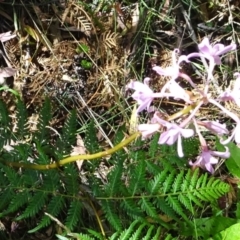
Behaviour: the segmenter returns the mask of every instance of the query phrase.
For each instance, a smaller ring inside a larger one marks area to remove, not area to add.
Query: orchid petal
[[[191,129],[183,129],[181,130],[181,134],[184,138],[188,138],[193,136],[194,135],[194,131]]]

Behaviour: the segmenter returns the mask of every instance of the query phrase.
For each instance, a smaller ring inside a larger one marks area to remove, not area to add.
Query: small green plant
[[[80,63],[81,65],[84,69],[91,69],[92,67],[92,63],[90,61],[83,59],[83,61],[82,59]]]
[[[88,46],[84,44],[79,44],[76,50],[76,53],[80,54],[81,53],[89,53],[89,49],[90,50]]]

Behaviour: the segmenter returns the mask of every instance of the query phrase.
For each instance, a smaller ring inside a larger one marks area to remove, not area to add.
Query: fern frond
[[[191,214],[194,214],[194,209],[192,204],[191,201],[195,203],[192,199],[190,201],[189,197],[182,194],[179,194],[178,199],[182,204],[185,208],[191,212]],[[200,206],[202,207],[202,203]]]
[[[64,175],[62,177],[62,181],[64,182],[65,186],[66,190],[67,188],[67,193],[71,196],[77,196],[79,193],[79,176],[77,170],[75,166],[71,164],[68,164],[64,169]]]
[[[159,191],[162,184],[166,178],[168,174],[168,169],[165,169],[159,173],[150,181],[149,180],[148,187],[148,192],[152,195],[157,194]]]
[[[160,239],[161,229],[162,228],[158,227],[156,233],[152,238],[152,240],[159,240]],[[165,240],[166,240],[166,239],[165,238]]]
[[[19,176],[13,168],[9,168],[9,167],[3,165],[2,168],[3,172],[4,170],[5,175],[10,183],[14,185],[20,186],[19,185],[21,184],[19,180]]]
[[[26,126],[27,124],[27,111],[25,106],[23,102],[19,99],[16,103],[16,110],[17,128],[17,133],[14,135],[17,135],[18,140],[23,140],[26,136],[28,131]]]
[[[45,127],[48,126],[50,121],[52,117],[51,111],[51,107],[50,100],[48,99],[46,99],[41,110],[39,114],[39,120],[37,126],[38,131],[34,134],[35,141],[41,143],[46,142],[50,137],[50,129]]]
[[[145,175],[146,172],[145,169],[146,168],[145,161],[144,153],[141,154],[143,155],[137,158],[139,159],[137,165],[132,168],[134,168],[133,171],[131,171],[130,181],[129,188],[128,188],[132,195],[133,196],[141,193],[144,187],[146,178]]]
[[[34,216],[43,208],[46,202],[47,198],[47,194],[44,193],[46,192],[36,192],[32,198],[31,198],[29,203],[27,207],[24,211],[20,216],[16,218],[16,220],[20,220],[26,218]]]
[[[122,230],[122,226],[121,221],[119,217],[118,215],[117,217],[117,213],[116,215],[113,210],[114,208],[113,204],[110,201],[106,200],[102,200],[101,203],[102,204],[102,208],[109,223],[113,226],[115,230],[120,231]]]
[[[43,182],[44,180],[44,185],[42,186],[42,190],[54,193],[56,190],[60,190],[55,188],[57,187],[55,186],[58,186],[60,179],[60,177],[56,170],[55,169],[53,170],[49,170],[49,172],[47,175],[45,170],[44,172],[43,170],[42,177]]]
[[[189,221],[185,213],[184,214],[184,209],[182,207],[180,203],[177,199],[177,198],[170,195],[166,197],[168,198],[166,199],[169,204],[173,209],[176,212],[186,221],[189,222]]]
[[[155,226],[154,225],[150,225],[148,228],[146,235],[142,238],[142,240],[146,240],[151,239],[152,233],[155,229]],[[132,238],[132,240],[136,239],[137,238]]]
[[[98,143],[97,134],[96,130],[94,126],[94,121],[91,121],[89,124],[86,132],[85,141],[84,143],[86,148],[91,154],[101,151],[101,150]]]
[[[156,198],[154,201],[155,204],[157,208],[163,212],[165,214],[171,218],[175,219],[176,220],[177,220],[177,216],[173,208],[171,207],[170,206],[166,201],[165,198],[161,197],[163,198],[158,197],[160,198]]]
[[[79,221],[81,217],[81,213],[82,205],[80,201],[78,200],[72,200],[70,206],[68,210],[66,222],[65,224],[68,229],[73,230],[75,226],[76,226]]]
[[[129,215],[134,219],[139,219],[144,218],[144,214],[140,207],[136,204],[136,200],[135,202],[134,199],[129,198],[127,199],[123,199],[122,203],[121,201],[121,206],[127,213]]]
[[[49,213],[54,216],[58,216],[58,215],[62,209],[64,205],[64,200],[62,196],[53,196],[47,207],[46,212]],[[51,219],[48,216],[44,215],[44,216],[41,220],[39,224],[33,229],[28,231],[29,233],[33,233],[37,231],[42,228],[46,227],[47,226],[51,223]]]
[[[162,190],[164,194],[166,193],[171,189],[173,181],[174,181],[176,172],[175,170],[171,171],[170,173],[165,180],[163,184],[163,188]]]
[[[156,225],[152,225],[144,223],[143,223],[140,221],[136,220],[132,222],[129,227],[121,232],[117,233],[117,232],[112,235],[109,239],[110,240],[133,240],[142,239],[140,240],[160,239],[161,228],[160,227],[156,227]]]
[[[29,195],[27,191],[22,191],[24,192],[21,192],[17,194],[12,198],[10,203],[7,209],[0,215],[5,216],[9,213],[13,213],[12,212],[16,211],[22,207],[26,204],[28,203],[29,199]]]
[[[136,219],[129,227],[129,228],[124,230],[119,237],[119,239],[124,240],[129,240],[130,236],[130,235],[133,231],[135,226],[139,223]],[[144,227],[146,225],[144,224],[140,225]]]
[[[153,203],[150,202],[149,199],[147,199],[143,197],[142,197],[140,201],[139,202],[140,207],[141,205],[141,209],[143,209],[147,214],[149,216],[155,219],[159,219],[158,213],[156,212],[156,208],[153,204]]]
[[[84,234],[80,233],[79,234],[73,233],[75,234],[68,234],[71,236],[77,239],[84,240],[96,240],[96,239],[89,236],[88,234]],[[63,240],[61,238],[58,239]]]
[[[59,138],[58,139],[56,143],[56,148],[55,152],[58,158],[59,159],[60,159],[65,155],[69,154],[71,150],[73,145],[75,144],[76,138],[76,132],[77,118],[76,111],[71,111],[64,124],[62,131],[61,137]]]
[[[0,199],[0,210],[4,210],[8,205],[10,201],[11,203],[12,197],[13,197],[15,193],[14,193],[13,189],[9,188],[5,188],[7,189],[3,189],[5,190],[1,192]],[[2,215],[3,214],[0,214],[0,218]]]
[[[132,235],[130,238],[127,238],[127,235],[125,238],[121,238],[125,240],[129,239],[130,240],[141,239],[143,229],[144,229],[145,226],[146,228],[146,224],[141,224],[137,229]]]
[[[6,106],[2,100],[0,100],[0,149],[2,149],[4,145],[5,145],[10,142],[12,134],[12,132],[11,119],[10,119],[8,111]]]
[[[181,187],[181,183],[183,182],[184,172],[185,171],[180,171],[180,172],[175,179],[175,180],[172,186],[173,190],[173,193],[175,193],[179,191]]]
[[[114,154],[115,155],[111,157],[114,158],[116,160],[115,165],[112,171],[109,173],[108,178],[108,184],[107,184],[104,186],[107,196],[115,196],[115,194],[119,192],[119,188],[121,184],[121,179],[123,171],[123,167],[124,159],[123,160],[122,155],[119,151],[118,153]]]
[[[103,34],[102,35],[102,40],[104,44],[106,49],[107,49],[110,48],[108,49],[116,48],[117,46],[117,39],[119,38],[118,33],[113,32],[109,31],[110,32],[107,32]]]
[[[149,156],[150,154],[151,159],[155,157],[156,156],[158,155],[156,154],[159,148],[159,142],[158,144],[160,134],[158,133],[156,134],[154,134],[152,140],[151,140],[148,152]]]

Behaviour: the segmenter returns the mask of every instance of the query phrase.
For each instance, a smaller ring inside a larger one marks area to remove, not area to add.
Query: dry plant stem
[[[140,132],[133,133],[130,137],[108,150],[93,154],[79,155],[75,156],[71,156],[54,163],[50,164],[42,165],[22,163],[15,162],[1,161],[5,164],[11,167],[30,169],[41,170],[48,170],[58,168],[66,164],[77,161],[78,160],[92,160],[104,157],[112,154],[118,151],[123,148],[129,144],[134,140],[141,135]],[[192,105],[187,107],[176,113],[170,116],[169,115],[168,121],[171,121],[189,113],[192,110],[199,104],[196,103]]]

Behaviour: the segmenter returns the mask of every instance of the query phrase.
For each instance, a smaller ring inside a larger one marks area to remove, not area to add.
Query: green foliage
[[[76,112],[72,111],[67,118],[62,128],[57,130],[51,127],[51,104],[49,100],[45,102],[40,112],[36,131],[28,131],[27,122],[28,113],[23,104],[19,99],[16,103],[17,113],[17,122],[11,122],[8,111],[4,104],[0,101],[0,115],[2,135],[0,141],[2,148],[0,162],[0,220],[11,215],[15,221],[31,220],[34,224],[29,227],[29,233],[33,233],[54,223],[45,212],[62,222],[69,231],[85,231],[78,235],[82,239],[101,239],[100,224],[105,223],[101,227],[110,239],[158,239],[163,236],[167,239],[172,239],[167,231],[171,229],[176,230],[176,226],[180,226],[184,223],[186,229],[193,229],[192,218],[196,218],[203,214],[206,205],[211,206],[216,206],[217,199],[229,191],[229,185],[216,178],[210,176],[206,173],[202,175],[199,170],[184,170],[183,166],[187,163],[188,158],[198,153],[197,144],[194,139],[184,142],[185,158],[179,159],[176,155],[176,149],[158,145],[157,141],[159,136],[155,136],[149,143],[138,139],[127,148],[119,150],[109,157],[91,161],[85,161],[82,167],[85,172],[86,178],[84,182],[81,174],[75,163],[68,164],[56,169],[38,171],[30,169],[13,169],[9,163],[20,163],[49,164],[53,162],[57,162],[65,156],[69,155],[76,141]],[[93,121],[88,127],[83,140],[88,153],[95,153],[101,151]],[[123,126],[115,135],[113,141],[115,145],[121,142],[124,137],[125,130]],[[108,169],[108,175],[99,169],[101,163]],[[7,143],[11,149],[3,148]]]

